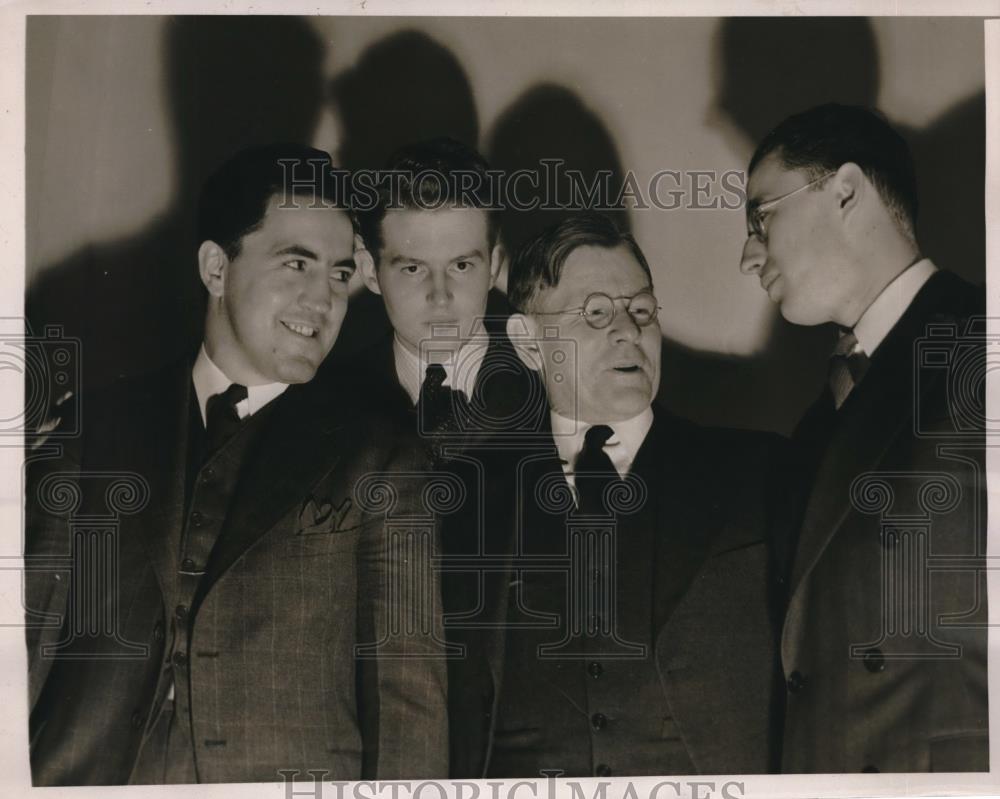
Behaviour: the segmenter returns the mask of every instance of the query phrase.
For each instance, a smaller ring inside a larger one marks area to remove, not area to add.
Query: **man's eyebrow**
[[[478,249],[474,249],[474,250],[458,256],[452,259],[452,263],[464,260],[470,260],[478,258],[483,260],[483,253]]]
[[[334,268],[339,268],[348,267],[353,270],[357,269],[356,268],[356,264],[354,260],[353,256],[337,260],[333,265]]]
[[[294,244],[280,248],[275,251],[275,255],[281,256],[284,255],[294,255],[313,260],[318,260],[318,255],[311,250],[303,246]]]
[[[414,264],[424,264],[425,262],[419,259],[404,255],[396,255],[391,258],[389,263],[392,265],[403,263]]]

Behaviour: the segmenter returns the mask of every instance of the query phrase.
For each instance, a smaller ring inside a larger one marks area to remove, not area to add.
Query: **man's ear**
[[[215,241],[207,240],[200,245],[198,252],[199,275],[211,298],[221,298],[224,293],[225,281],[230,261],[224,250]]]
[[[859,206],[869,186],[867,179],[860,167],[856,163],[848,162],[840,166],[833,178],[835,182],[834,189],[834,194],[841,216],[845,217]]]
[[[500,274],[506,258],[506,251],[499,241],[493,247],[490,254],[490,288],[494,287]]]
[[[527,368],[544,374],[544,363],[538,342],[537,331],[537,325],[534,319],[521,313],[513,313],[508,319],[506,325],[507,335],[521,361]]]
[[[381,294],[374,260],[370,252],[364,248],[355,250],[353,257],[357,268],[361,274],[364,283],[369,290],[376,294]]]

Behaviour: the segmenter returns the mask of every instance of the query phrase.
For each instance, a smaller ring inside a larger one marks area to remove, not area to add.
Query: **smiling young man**
[[[522,503],[516,508],[509,575],[501,596],[507,635],[493,650],[492,680],[481,714],[490,727],[486,776],[536,778],[551,773],[570,777],[765,772],[769,770],[773,635],[766,594],[766,563],[758,483],[766,455],[767,436],[701,428],[671,415],[653,402],[659,385],[661,338],[657,301],[647,260],[635,240],[604,216],[573,216],[540,234],[518,253],[510,269],[509,298],[517,310],[508,323],[510,337],[527,366],[540,374],[548,399],[545,441],[507,475]]]
[[[35,785],[271,781],[316,768],[330,779],[437,777],[447,770],[445,663],[430,657],[375,659],[359,657],[356,645],[379,642],[386,655],[433,655],[437,650],[431,635],[388,635],[391,613],[412,614],[420,631],[437,629],[438,588],[427,584],[387,600],[402,564],[388,548],[385,513],[423,514],[419,480],[394,486],[395,507],[373,507],[355,489],[374,472],[424,473],[428,466],[412,436],[362,408],[362,400],[344,389],[333,396],[309,383],[336,340],[347,307],[348,283],[355,270],[353,217],[333,196],[328,155],[298,145],[275,145],[243,152],[219,168],[203,189],[199,210],[198,267],[208,295],[204,339],[197,356],[156,374],[126,379],[83,400],[83,435],[59,459],[38,461],[29,473],[26,540],[27,608],[66,622],[28,630],[32,772]],[[84,567],[91,555],[70,546],[80,516],[116,514],[112,575],[102,583]],[[56,507],[49,487],[56,478],[74,482],[74,504]],[[30,566],[72,557],[73,581]],[[132,487],[131,501],[108,487],[109,475]]]
[[[740,270],[757,278],[784,318],[798,325],[835,324],[841,333],[830,363],[830,383],[796,429],[794,462],[773,477],[782,494],[781,522],[776,529],[787,602],[780,661],[787,688],[782,769],[787,772],[972,771],[988,770],[985,559],[986,525],[983,417],[984,293],[922,257],[916,238],[917,190],[914,166],[906,143],[878,114],[863,108],[830,104],[787,118],[760,143],[750,163],[747,208],[748,233]]]

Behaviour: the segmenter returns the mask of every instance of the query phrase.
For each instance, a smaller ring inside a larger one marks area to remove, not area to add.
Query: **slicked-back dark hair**
[[[377,265],[383,246],[382,223],[389,209],[428,210],[458,207],[481,208],[486,213],[488,245],[492,249],[497,242],[498,232],[495,214],[491,209],[492,199],[488,163],[477,151],[454,139],[441,137],[400,147],[389,159],[376,184],[377,199],[372,206],[358,213],[362,239]]]
[[[356,232],[359,228],[346,194],[348,183],[345,172],[333,168],[329,153],[296,143],[276,143],[241,151],[220,166],[205,182],[198,202],[197,231],[199,243],[210,240],[221,246],[231,260],[239,255],[243,237],[261,227],[270,199],[277,196],[299,207],[326,205],[336,207],[346,212]]]
[[[870,108],[832,103],[815,107],[787,118],[765,136],[756,149],[748,167],[748,175],[768,155],[774,152],[787,169],[803,169],[814,179],[849,162],[857,164],[876,189],[902,231],[913,239],[918,210],[917,184],[914,164],[910,150],[902,136],[894,130],[880,113]]]
[[[620,231],[611,219],[602,214],[587,213],[572,216],[544,230],[520,248],[511,263],[508,279],[508,300],[516,310],[526,313],[530,312],[534,298],[540,290],[558,285],[565,262],[572,252],[582,246],[594,246],[611,249],[624,245],[635,258],[652,283],[652,275],[647,261],[641,249],[631,234]]]

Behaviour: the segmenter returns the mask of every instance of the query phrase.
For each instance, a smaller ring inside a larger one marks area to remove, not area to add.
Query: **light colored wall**
[[[751,152],[751,143],[733,136],[714,109],[717,20],[407,19],[318,17],[310,21],[328,46],[327,71],[331,76],[353,65],[369,44],[404,26],[421,30],[457,55],[473,89],[484,139],[501,112],[527,88],[541,81],[570,87],[606,125],[616,144],[624,167],[643,179],[662,169],[741,169]],[[28,280],[84,245],[123,236],[143,226],[167,207],[175,189],[173,169],[175,154],[165,99],[162,44],[164,20],[158,17],[35,17],[29,22],[28,137],[37,145],[29,149]],[[755,281],[738,275],[737,260],[745,236],[741,210],[649,210],[632,213],[633,230],[653,265],[656,286],[665,308],[660,321],[669,338],[698,349],[737,354],[754,353],[765,345],[774,313]],[[881,65],[880,106],[895,120],[916,127],[925,126],[954,103],[983,88],[982,27],[977,20],[891,18],[874,20]],[[315,133],[315,143],[336,153],[339,134],[337,119],[328,110]]]

